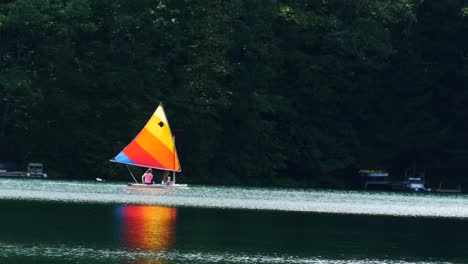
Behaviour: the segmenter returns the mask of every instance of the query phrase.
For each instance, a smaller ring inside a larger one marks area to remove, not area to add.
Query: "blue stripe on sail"
[[[131,160],[122,152],[120,152],[114,159],[114,161],[123,163],[132,164],[136,164]]]

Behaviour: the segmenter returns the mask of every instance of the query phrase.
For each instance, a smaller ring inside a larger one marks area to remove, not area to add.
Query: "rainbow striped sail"
[[[177,172],[181,171],[178,157],[170,127],[162,105],[160,104],[145,126],[133,140],[116,156],[111,161],[125,164],[158,169]]]

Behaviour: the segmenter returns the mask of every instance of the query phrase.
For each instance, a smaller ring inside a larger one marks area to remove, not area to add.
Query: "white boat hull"
[[[188,185],[186,184],[174,184],[170,185],[160,184],[150,184],[132,183],[128,183],[127,186],[128,188],[147,189],[180,189],[180,188],[184,189],[188,188]]]

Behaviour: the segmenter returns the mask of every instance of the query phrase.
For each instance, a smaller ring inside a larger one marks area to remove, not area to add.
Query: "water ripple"
[[[188,189],[168,190],[129,190],[124,183],[105,183],[70,181],[38,180],[34,179],[0,179],[0,199],[33,200],[90,203],[132,204],[148,204],[178,207],[199,207],[237,209],[250,209],[313,212],[377,215],[446,217],[468,218],[468,197],[464,195],[449,195],[406,193],[343,191],[303,189],[255,188],[192,186]]]
[[[0,242],[0,258],[23,257],[35,258],[39,257],[52,259],[56,258],[62,260],[73,261],[73,263],[87,263],[91,260],[95,263],[112,263],[116,261],[123,260],[138,263],[160,263],[160,261],[166,261],[172,263],[263,263],[279,264],[281,263],[288,264],[326,264],[330,263],[339,264],[370,264],[385,263],[389,264],[418,263],[424,264],[435,263],[450,263],[448,262],[435,262],[419,261],[415,262],[403,260],[363,259],[349,259],[345,260],[337,259],[328,259],[320,257],[305,257],[290,255],[275,254],[271,255],[263,254],[256,254],[241,252],[232,253],[226,252],[206,252],[162,251],[157,252],[131,251],[120,249],[98,249],[79,246],[72,247],[65,245],[27,245],[23,244],[19,245]]]

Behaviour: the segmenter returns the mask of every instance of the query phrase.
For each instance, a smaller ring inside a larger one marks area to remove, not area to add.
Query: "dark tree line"
[[[460,0],[353,0],[310,1],[306,0],[240,0],[218,1],[186,0],[143,0],[139,1],[107,0],[17,0],[0,2],[0,160],[11,160],[24,164],[30,161],[44,162],[50,175],[59,178],[93,179],[97,176],[117,180],[128,179],[125,167],[107,162],[136,135],[160,101],[164,102],[176,139],[183,170],[182,179],[187,182],[227,184],[266,184],[289,185],[298,183],[319,186],[343,186],[350,183],[346,178],[359,168],[382,168],[398,173],[409,167],[424,169],[434,176],[450,181],[468,181],[468,73],[468,3]]]

